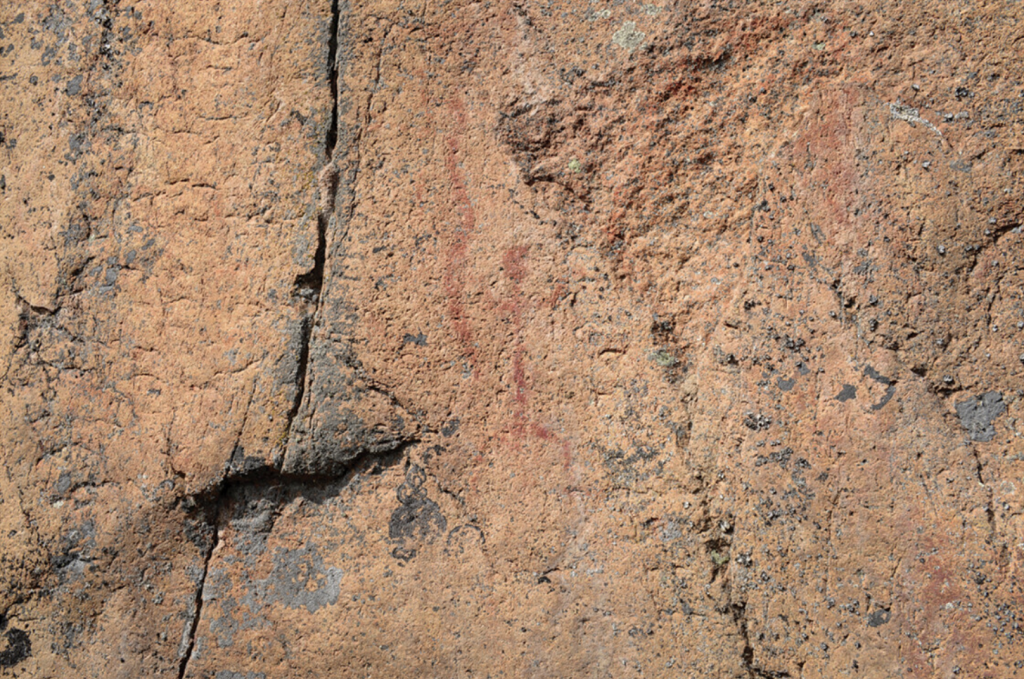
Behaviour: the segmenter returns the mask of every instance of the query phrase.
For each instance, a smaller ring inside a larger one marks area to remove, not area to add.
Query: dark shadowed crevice
[[[319,188],[321,194],[317,219],[317,245],[312,269],[296,278],[294,294],[313,308],[301,321],[300,336],[300,349],[297,363],[295,396],[287,417],[288,440],[291,440],[291,428],[298,414],[304,397],[313,328],[321,300],[326,260],[327,232],[334,203],[333,199],[337,186],[337,169],[334,158],[338,137],[339,76],[338,59],[338,35],[340,28],[340,0],[333,0],[332,4],[329,30],[327,62],[331,112],[324,145],[324,168],[321,173]]]
[[[296,386],[293,401],[286,416],[286,430],[287,434],[286,441],[291,441],[292,428],[301,406],[305,391],[305,384],[309,358],[313,321],[315,317],[312,313],[302,318],[300,322],[300,350],[297,362],[296,375]]]
[[[194,497],[189,505],[196,508],[208,507],[212,509],[201,521],[212,531],[203,555],[202,570],[183,640],[178,679],[184,679],[195,648],[196,636],[202,613],[205,588],[213,555],[219,545],[220,531],[230,523],[233,505],[245,504],[239,500],[257,497],[271,501],[278,510],[300,496],[316,504],[337,495],[350,484],[357,475],[375,475],[406,460],[409,447],[418,444],[419,440],[409,440],[387,453],[360,458],[336,473],[326,474],[285,474],[270,466],[261,466],[238,472],[227,471],[221,482],[205,494]]]
[[[260,465],[250,469],[235,469],[236,455],[239,449],[237,445],[222,479],[218,484],[193,498],[193,506],[213,508],[204,521],[212,534],[203,555],[202,571],[196,590],[191,612],[183,638],[178,679],[184,679],[195,648],[196,636],[202,612],[204,590],[212,558],[219,541],[219,533],[224,521],[223,515],[232,498],[242,493],[254,493],[276,498],[282,503],[291,497],[331,486],[344,487],[352,473],[357,473],[358,466],[353,466],[336,475],[326,476],[284,474],[273,466]],[[305,303],[307,312],[300,321],[295,396],[287,414],[286,429],[290,441],[293,422],[298,415],[304,396],[313,330],[322,294],[326,257],[327,233],[333,208],[333,194],[337,186],[337,171],[333,160],[338,138],[338,99],[339,95],[338,38],[340,23],[340,0],[332,0],[327,56],[331,113],[324,146],[324,165],[319,190],[330,195],[321,197],[317,218],[317,245],[312,269],[296,277],[294,295]],[[401,446],[392,456],[373,462],[378,467],[402,456],[405,446]]]
[[[408,448],[420,441],[410,440],[388,453],[361,458],[335,474],[314,474],[306,475],[282,473],[268,465],[237,474],[228,472],[218,486],[210,490],[206,497],[198,496],[189,504],[194,507],[209,507],[213,510],[202,520],[211,530],[210,539],[204,552],[201,576],[196,591],[191,613],[183,638],[178,679],[186,678],[188,665],[194,653],[197,632],[202,613],[205,588],[213,555],[219,545],[220,531],[229,524],[233,513],[232,506],[244,506],[246,498],[261,498],[271,501],[277,508],[276,512],[298,497],[303,497],[316,504],[335,496],[351,484],[356,475],[377,475],[407,459]]]
[[[791,676],[790,672],[769,670],[757,666],[754,662],[754,651],[751,643],[746,616],[746,607],[744,603],[734,603],[728,606],[744,644],[742,655],[743,665],[751,679],[783,679]]]
[[[192,611],[187,623],[187,642],[183,642],[184,649],[181,655],[178,675],[178,679],[183,679],[186,675],[188,665],[194,653],[196,634],[201,616],[205,585],[209,571],[210,562],[218,542],[218,536],[219,516],[222,508],[227,487],[225,483],[220,487],[216,504],[207,505],[214,507],[214,516],[207,521],[212,530],[208,545],[204,551],[202,569],[199,581],[192,604]]]
[[[325,152],[328,162],[332,159],[338,136],[338,103],[339,98],[338,67],[338,37],[340,25],[340,0],[332,0],[330,32],[329,36],[328,59],[330,74],[331,99],[332,103],[331,121],[327,135]]]

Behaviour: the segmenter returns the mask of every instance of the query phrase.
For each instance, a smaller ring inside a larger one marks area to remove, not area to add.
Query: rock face
[[[24,3],[0,6],[0,454],[0,672],[27,677],[883,677],[1024,677],[1024,199],[1024,7],[1019,3],[749,3],[303,1]]]

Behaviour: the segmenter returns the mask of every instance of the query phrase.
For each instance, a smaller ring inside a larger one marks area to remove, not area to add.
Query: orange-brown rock
[[[23,3],[0,7],[0,454],[0,673],[26,677],[898,677],[1024,677],[1024,265],[1024,7],[1019,3],[806,3],[301,1]]]

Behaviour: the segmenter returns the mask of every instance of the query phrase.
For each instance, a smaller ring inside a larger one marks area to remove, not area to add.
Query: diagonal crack
[[[750,679],[782,679],[792,677],[789,672],[782,670],[769,670],[755,664],[754,657],[754,650],[751,642],[746,615],[746,602],[741,601],[728,604],[728,609],[744,645],[742,653],[742,663]]]
[[[331,192],[331,196],[321,196],[321,208],[317,220],[317,246],[312,270],[295,278],[296,296],[306,300],[312,308],[301,321],[299,356],[296,372],[296,394],[288,413],[286,429],[289,441],[306,391],[306,382],[313,328],[319,312],[326,263],[327,233],[333,208],[333,194],[337,186],[337,171],[334,157],[338,139],[339,74],[338,59],[338,44],[340,25],[340,0],[332,0],[327,57],[331,98],[331,115],[325,141],[325,173],[329,181],[321,183],[321,192]],[[239,484],[264,482],[273,475],[272,483],[289,480],[279,470],[261,469],[249,476],[243,472],[235,477],[229,464],[219,484],[211,491],[216,494],[215,501],[206,506],[213,506],[212,517],[206,522],[212,532],[208,547],[204,552],[202,571],[191,606],[191,613],[182,638],[178,679],[184,679],[195,650],[196,635],[202,612],[204,592],[212,558],[218,544],[222,513],[233,488]]]
[[[186,676],[188,665],[193,655],[195,647],[196,635],[202,611],[203,597],[211,560],[218,543],[219,533],[219,518],[227,488],[227,484],[223,484],[219,494],[212,523],[212,534],[207,548],[204,553],[202,571],[193,601],[191,603],[191,615],[184,631],[181,647],[178,679],[182,679]]]
[[[324,166],[320,175],[319,189],[321,193],[317,218],[317,245],[312,269],[296,278],[295,285],[296,296],[308,301],[313,308],[301,321],[300,336],[300,346],[296,376],[296,393],[287,417],[288,440],[290,440],[292,427],[299,412],[306,390],[306,381],[313,331],[319,312],[322,297],[327,247],[327,233],[334,206],[334,194],[337,189],[337,164],[335,158],[339,126],[339,88],[338,39],[340,27],[340,0],[332,0],[327,59],[329,78],[331,114],[324,145]]]

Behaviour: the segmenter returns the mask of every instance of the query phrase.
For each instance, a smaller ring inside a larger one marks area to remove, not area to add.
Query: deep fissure
[[[212,557],[218,545],[222,513],[228,499],[235,489],[246,486],[280,487],[297,482],[304,488],[310,481],[342,481],[352,470],[348,469],[343,473],[329,479],[317,477],[291,477],[272,467],[263,467],[252,472],[232,475],[230,462],[220,482],[212,491],[217,495],[209,505],[213,507],[212,518],[206,521],[212,532],[208,548],[204,551],[202,571],[193,603],[193,609],[185,635],[187,639],[180,660],[178,679],[184,679],[195,648],[196,636],[202,612],[204,591]],[[331,215],[322,209],[317,216],[317,243],[312,270],[295,278],[296,294],[313,308],[301,320],[299,353],[295,375],[296,393],[286,419],[286,446],[291,437],[292,426],[298,414],[304,397],[312,334],[321,298],[326,260],[327,231]],[[338,113],[339,95],[338,72],[338,37],[340,22],[340,0],[332,0],[328,44],[328,65],[331,113],[324,148],[325,168],[333,164],[338,135]],[[332,182],[328,190],[336,190],[336,182]],[[401,454],[406,446],[400,446],[396,452]],[[333,208],[333,200],[328,203]]]
[[[218,543],[218,532],[219,520],[224,498],[227,492],[228,484],[222,483],[219,489],[212,522],[207,523],[213,529],[209,544],[204,554],[202,572],[193,603],[193,611],[188,623],[188,641],[180,660],[178,679],[185,679],[188,665],[192,657],[195,646],[196,634],[202,611],[203,597],[211,559]]]
[[[791,676],[789,672],[768,670],[758,666],[754,661],[754,651],[751,641],[746,616],[746,602],[730,603],[729,609],[744,645],[742,652],[743,665],[751,679],[783,679]]]
[[[295,396],[287,417],[287,441],[291,440],[291,428],[298,414],[304,397],[312,334],[321,300],[326,260],[327,232],[334,205],[333,194],[330,200],[324,201],[325,196],[321,196],[317,218],[317,245],[312,269],[296,278],[295,285],[297,295],[307,300],[312,309],[301,321],[300,336],[300,350],[297,362]],[[335,151],[337,143],[339,122],[338,117],[339,96],[338,37],[340,22],[340,0],[332,0],[327,62],[331,112],[324,147],[324,168],[328,170],[335,164]],[[336,171],[335,167],[334,179],[325,185],[321,184],[318,190],[332,192],[337,190]],[[329,210],[321,209],[325,202]]]

